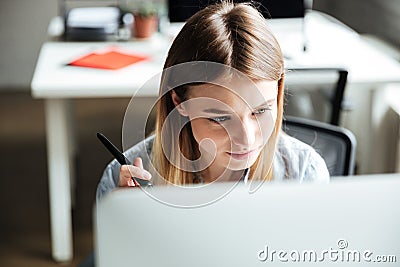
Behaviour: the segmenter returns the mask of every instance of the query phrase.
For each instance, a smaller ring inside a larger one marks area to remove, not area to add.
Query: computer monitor
[[[256,1],[251,1],[259,10],[263,14],[265,18],[271,18],[275,19],[280,18],[297,18],[304,17],[304,0],[260,0]],[[209,5],[218,2],[215,0],[168,0],[168,8],[169,18],[170,22],[184,22],[190,17],[198,11]],[[235,3],[242,2],[249,2],[245,1],[236,0]]]
[[[305,34],[304,25],[305,8],[310,6],[310,0],[260,0],[256,1],[251,1],[266,18],[271,29],[275,35],[279,42],[285,58],[289,60],[304,52],[307,48],[307,39]],[[210,4],[217,2],[217,0],[191,0],[187,1],[183,0],[168,0],[169,25],[165,30],[166,34],[174,38],[182,28],[186,20],[198,11]],[[248,2],[250,1],[234,0],[235,3],[242,2]]]
[[[381,261],[379,266],[394,266],[396,261],[400,261],[399,240],[400,226],[400,174],[348,177],[337,179],[328,184],[288,182],[284,183],[265,183],[253,193],[249,193],[247,185],[214,183],[205,190],[193,191],[181,188],[155,187],[147,193],[138,189],[122,189],[110,193],[97,205],[96,242],[96,262],[98,267],[113,266],[244,266],[309,266],[315,264],[326,266],[362,266]],[[179,207],[170,203],[202,203],[206,204],[196,208]]]

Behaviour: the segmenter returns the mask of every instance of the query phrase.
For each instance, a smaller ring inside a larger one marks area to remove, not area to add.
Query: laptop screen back
[[[399,242],[400,226],[400,174],[394,175],[361,176],[355,179],[349,177],[326,184],[271,183],[265,184],[255,193],[249,194],[247,187],[240,184],[219,200],[198,208],[180,208],[167,205],[160,200],[182,201],[196,198],[208,199],[220,186],[214,185],[199,195],[187,191],[165,188],[155,188],[158,201],[138,189],[128,189],[118,190],[107,195],[98,205],[96,230],[97,266],[243,266],[274,266],[282,264],[294,266],[309,266],[316,262],[324,266],[343,266],[362,266],[361,262],[371,262],[378,260],[377,256],[385,256],[390,266],[394,266],[393,260],[400,261]]]

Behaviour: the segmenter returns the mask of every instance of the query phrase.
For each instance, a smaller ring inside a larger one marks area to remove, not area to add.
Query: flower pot
[[[158,22],[157,16],[153,15],[154,16],[146,16],[135,15],[134,26],[134,36],[138,38],[147,38],[149,37],[156,31]]]

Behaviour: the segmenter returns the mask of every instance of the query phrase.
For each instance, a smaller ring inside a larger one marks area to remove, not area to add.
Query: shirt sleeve
[[[302,178],[303,181],[324,182],[329,182],[330,178],[329,172],[327,168],[326,164],[322,157],[314,150],[310,150],[307,160],[304,161],[305,165],[303,179]]]
[[[113,190],[118,187],[119,172],[120,166],[119,168],[119,163],[115,160],[114,160],[109,164],[108,164],[104,171],[97,188],[96,195],[96,201],[97,203],[107,194]]]
[[[96,196],[96,201],[97,203],[106,195],[118,187],[120,169],[120,165],[117,160],[113,160],[112,162],[108,164],[104,171],[99,183],[97,187]],[[142,159],[144,168],[148,170],[150,162],[150,156],[153,142],[155,135],[149,137],[130,148],[126,151],[124,153],[129,162],[133,162],[136,157],[141,157]]]
[[[328,182],[330,179],[328,170],[325,162],[321,156],[310,146],[294,138],[282,133],[278,142],[277,149],[274,160],[274,178],[276,181],[293,180],[297,180],[300,182],[306,181],[317,182]]]

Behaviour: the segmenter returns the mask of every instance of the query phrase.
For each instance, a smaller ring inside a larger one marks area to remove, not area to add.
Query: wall
[[[49,20],[58,13],[58,1],[52,0],[0,0],[0,91],[5,89],[26,90],[30,90],[30,84],[37,58],[41,45],[46,39],[46,33]],[[400,35],[390,33],[396,33],[400,32],[400,6],[398,0],[314,0],[313,5],[314,9],[321,10],[338,18],[351,27],[362,33],[370,33],[378,35],[400,47]]]
[[[329,14],[337,18],[360,33],[368,33],[376,35],[397,46],[400,47],[400,35],[395,33],[400,33],[400,4],[399,0],[321,0],[314,0],[313,8]]]
[[[30,90],[30,84],[38,55],[41,45],[46,39],[47,26],[51,18],[57,14],[57,1],[53,0],[0,0],[0,90],[22,90],[26,91]]]

